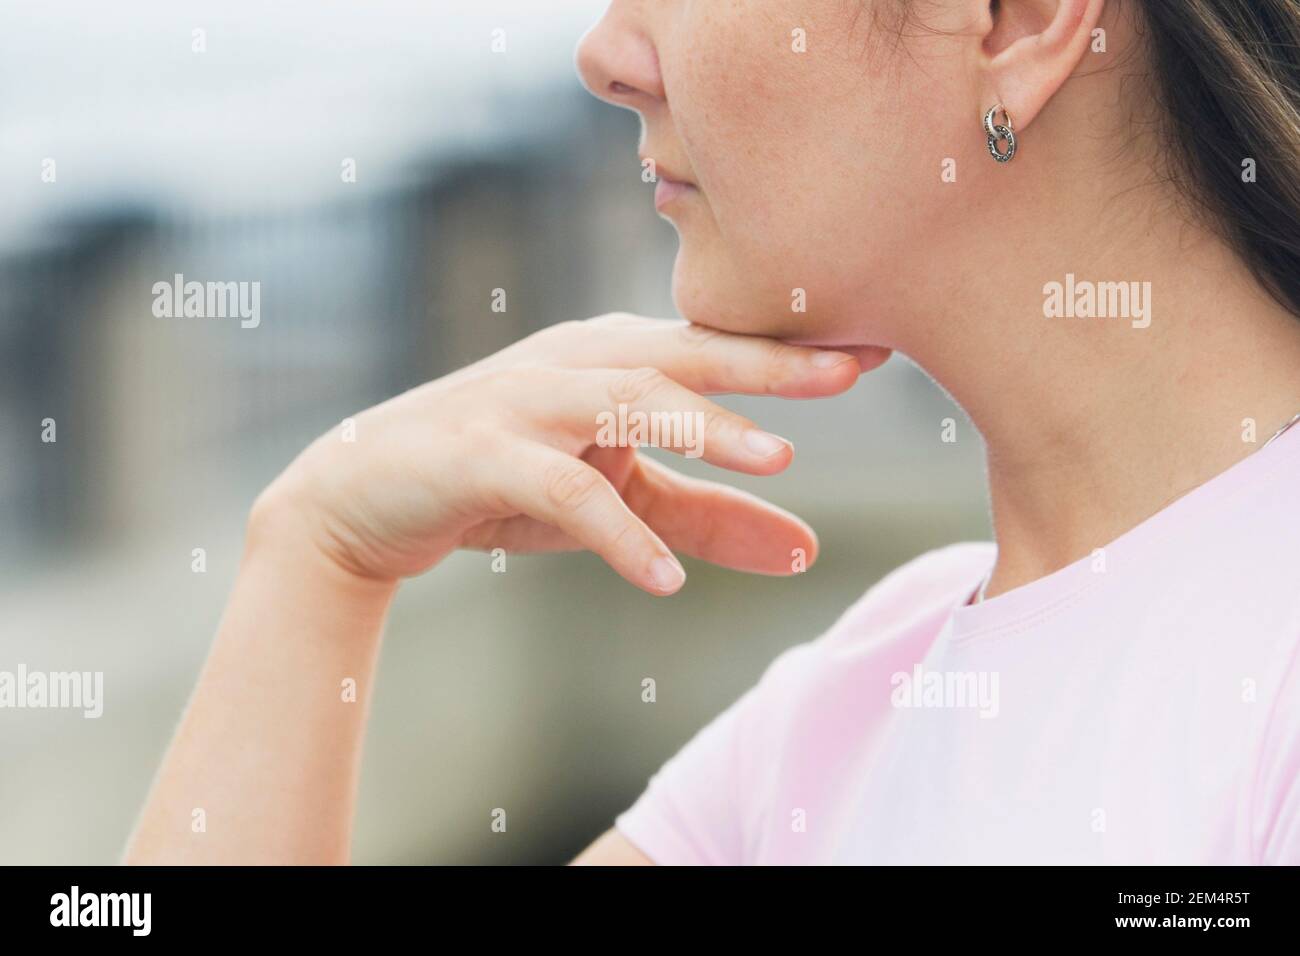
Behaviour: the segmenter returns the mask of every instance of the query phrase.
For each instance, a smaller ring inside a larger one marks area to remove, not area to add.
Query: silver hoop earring
[[[996,104],[988,110],[984,117],[983,124],[987,137],[988,149],[993,159],[1000,163],[1009,163],[1014,157],[1018,146],[1010,115],[1001,104]],[[995,118],[1000,111],[1005,119],[1005,124],[995,124]],[[999,141],[1005,141],[1006,145],[1005,151],[999,149]]]

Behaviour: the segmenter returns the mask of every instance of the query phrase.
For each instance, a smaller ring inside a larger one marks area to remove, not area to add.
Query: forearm
[[[297,551],[264,530],[251,534],[235,586],[195,692],[158,775],[126,855],[127,863],[345,863],[348,859],[362,744],[383,623],[396,585],[359,578],[305,549]]]
[[[362,740],[381,628],[398,580],[423,573],[459,547],[502,548],[511,553],[591,548],[634,585],[655,596],[675,593],[685,576],[674,550],[741,570],[790,575],[793,553],[816,557],[813,531],[792,515],[724,486],[683,478],[625,445],[607,447],[592,432],[614,398],[627,398],[638,416],[676,409],[700,425],[674,439],[673,449],[749,475],[776,474],[792,460],[792,446],[697,393],[731,391],[804,398],[841,393],[855,381],[865,361],[878,366],[888,353],[857,357],[720,332],[701,337],[684,324],[616,315],[586,323],[563,323],[471,368],[402,393],[355,418],[364,446],[332,430],[312,444],[267,488],[254,510],[246,555],[208,661],[127,850],[127,862],[346,862],[348,855]]]

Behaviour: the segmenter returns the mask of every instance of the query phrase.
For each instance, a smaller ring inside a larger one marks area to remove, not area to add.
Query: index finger
[[[563,334],[556,336],[550,360],[568,367],[637,368],[647,366],[657,368],[669,377],[700,394],[732,393],[800,398],[827,397],[850,389],[862,372],[877,367],[889,357],[889,349],[859,345],[842,349],[792,344],[777,339],[726,332],[679,320],[616,315],[567,324]]]

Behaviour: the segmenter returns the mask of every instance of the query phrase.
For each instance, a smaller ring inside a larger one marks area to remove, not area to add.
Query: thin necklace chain
[[[1259,452],[1266,448],[1279,438],[1300,421],[1300,413],[1298,413],[1287,422],[1270,438],[1260,447]],[[991,570],[982,581],[972,603],[979,604],[985,600],[985,594],[991,578]]]
[[[1300,422],[1300,413],[1298,413],[1285,424],[1264,444],[1260,450],[1267,447],[1279,438],[1298,422]]]

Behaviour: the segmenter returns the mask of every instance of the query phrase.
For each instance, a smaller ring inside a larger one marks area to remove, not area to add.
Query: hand
[[[555,325],[471,366],[407,392],[354,418],[352,442],[338,428],[314,442],[262,495],[253,512],[252,527],[262,535],[295,533],[349,573],[389,582],[423,572],[456,548],[504,549],[509,553],[591,549],[630,582],[654,594],[672,594],[685,579],[673,550],[736,569],[767,574],[791,574],[796,547],[814,561],[817,541],[810,528],[794,516],[737,489],[680,475],[630,448],[599,445],[602,417],[633,419],[635,413],[680,413],[679,422],[702,422],[702,432],[664,428],[668,448],[744,473],[767,476],[784,470],[794,454],[788,442],[758,430],[752,423],[701,396],[726,392],[810,398],[839,394],[890,355],[886,349],[823,350],[716,331],[678,321],[613,315]]]

